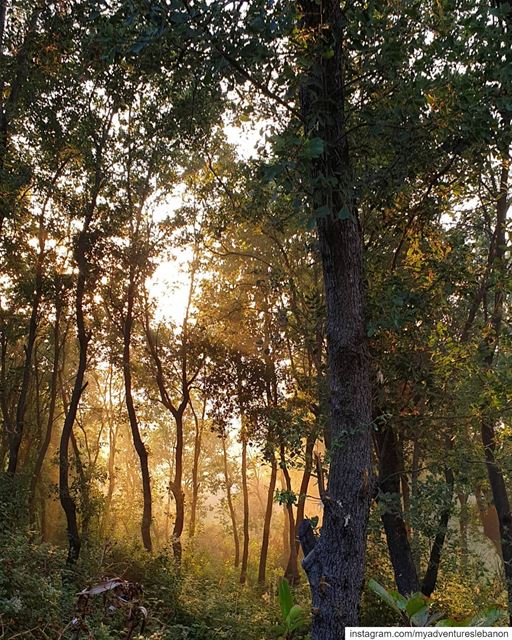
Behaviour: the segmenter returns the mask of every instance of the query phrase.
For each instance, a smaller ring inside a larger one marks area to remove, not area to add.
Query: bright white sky
[[[175,251],[175,260],[165,260],[159,265],[150,281],[150,295],[157,303],[156,321],[171,321],[180,326],[183,321],[189,290],[188,265],[192,257],[192,249],[188,249]],[[256,149],[261,137],[259,131],[265,122],[260,122],[252,127],[237,127],[226,123],[224,130],[228,142],[236,147],[238,155],[242,159],[254,158],[257,154]],[[178,208],[183,205],[184,185],[179,185],[171,195],[167,198],[166,203],[160,206],[155,213],[156,219],[162,219]]]

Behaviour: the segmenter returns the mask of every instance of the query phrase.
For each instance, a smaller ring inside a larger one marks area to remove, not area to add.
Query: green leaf
[[[468,622],[467,626],[473,626],[486,627],[494,625],[501,617],[505,615],[505,612],[495,608],[491,608],[480,613],[475,616]]]
[[[323,153],[325,148],[325,144],[322,138],[315,137],[306,141],[300,155],[301,157],[310,159],[320,157]]]
[[[398,592],[394,590],[393,590],[388,591],[388,592],[394,600],[396,604],[401,611],[405,611],[406,609],[407,604],[408,600],[402,595]]]
[[[411,595],[407,600],[405,609],[410,618],[415,614],[423,609],[426,605],[425,598],[422,594],[419,593]]]
[[[279,601],[283,618],[285,622],[293,606],[293,600],[288,581],[284,578],[282,578],[279,583],[278,593]]]
[[[458,622],[452,619],[443,619],[439,621],[438,621],[435,626],[438,627],[448,627],[459,626]]]
[[[302,608],[298,605],[294,605],[290,610],[286,618],[286,622],[288,626],[289,631],[293,631],[303,626],[304,622],[304,612]]]
[[[378,596],[390,607],[398,613],[401,613],[401,611],[392,595],[381,585],[376,581],[374,579],[370,579],[368,583],[369,588]]]
[[[410,620],[414,627],[415,626],[421,627],[426,626],[429,615],[429,606],[425,603],[422,608],[412,615],[410,616]]]

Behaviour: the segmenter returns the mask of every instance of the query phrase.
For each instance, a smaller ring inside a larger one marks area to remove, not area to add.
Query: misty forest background
[[[149,617],[144,636],[153,640],[294,637],[334,640],[349,621],[381,626],[405,621],[366,587],[369,577],[399,594],[424,593],[432,610],[460,622],[494,605],[506,626],[512,600],[512,519],[509,501],[512,466],[512,392],[510,290],[510,150],[512,139],[512,5],[501,0],[210,1],[196,0],[0,0],[0,638],[70,638],[76,592],[104,578],[119,577],[142,584]],[[285,575],[304,614],[296,628],[283,626],[277,588]],[[125,638],[125,621],[90,612],[90,638]],[[299,531],[307,537],[324,569],[303,571]],[[361,328],[354,343],[345,339],[353,321]]]

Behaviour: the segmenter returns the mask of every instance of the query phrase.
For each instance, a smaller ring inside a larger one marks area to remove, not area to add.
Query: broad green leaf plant
[[[458,621],[448,618],[443,618],[441,613],[431,611],[429,600],[426,596],[418,592],[406,597],[395,591],[387,590],[374,579],[370,579],[368,585],[371,590],[399,615],[403,626],[414,627],[424,627],[428,626],[443,627],[461,626],[466,627],[488,627],[494,625],[505,613],[497,608],[491,608],[463,621]]]
[[[279,583],[278,594],[282,617],[282,623],[279,628],[281,635],[278,637],[290,640],[294,637],[295,632],[301,630],[306,626],[304,610],[301,606],[293,603],[293,598],[288,581],[283,577]]]

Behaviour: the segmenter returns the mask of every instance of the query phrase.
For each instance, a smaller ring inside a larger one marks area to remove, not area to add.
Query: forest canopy
[[[512,5],[502,0],[247,0],[233,1],[177,0],[0,0],[0,637],[175,640],[301,638],[339,640],[350,626],[508,625],[512,617],[512,422],[510,282],[510,154],[512,139]]]

